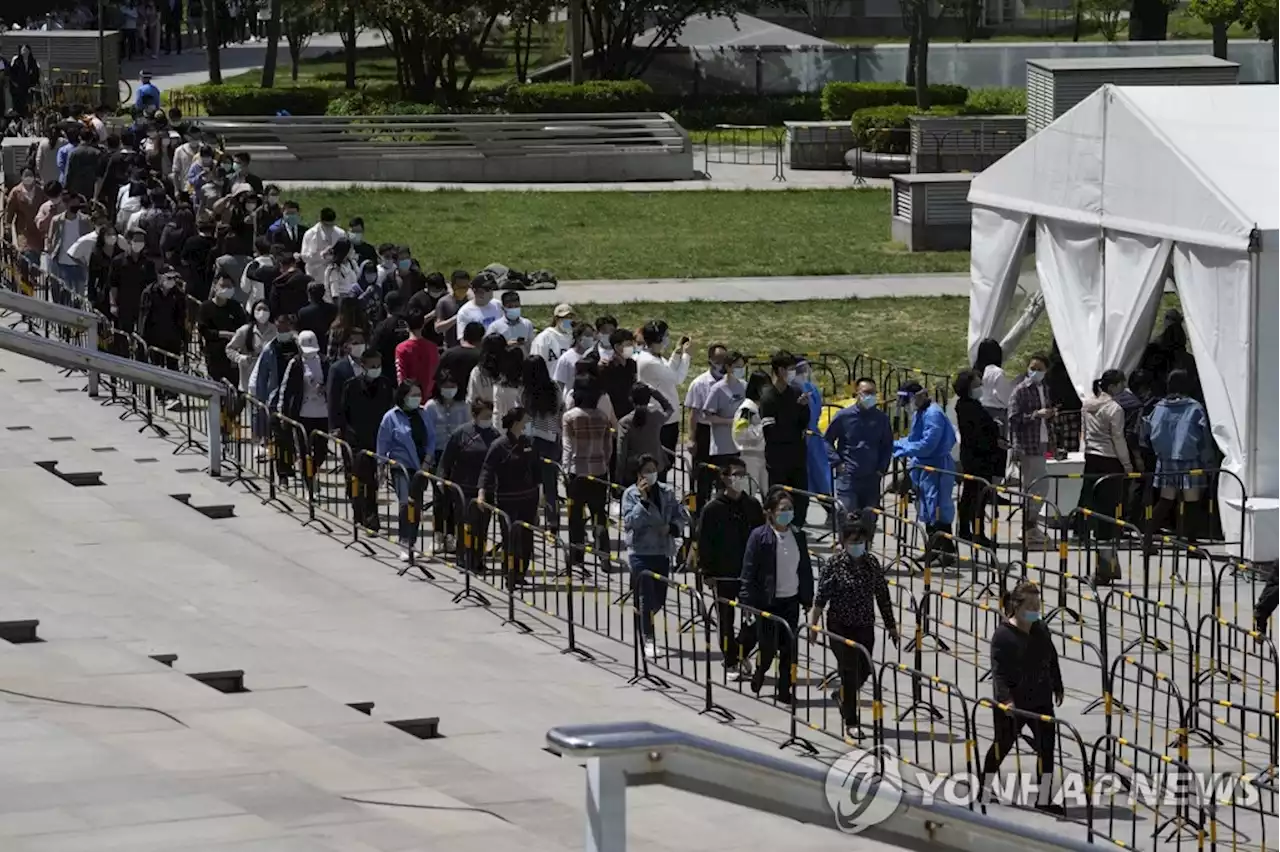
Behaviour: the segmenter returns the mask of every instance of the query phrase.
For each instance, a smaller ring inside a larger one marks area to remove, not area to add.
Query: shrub
[[[506,92],[504,100],[505,111],[512,113],[581,113],[604,112],[643,112],[654,108],[655,96],[650,86],[641,80],[625,81],[591,81],[578,85],[563,83],[536,83],[511,86]]]
[[[445,111],[436,104],[389,100],[373,97],[362,91],[351,94],[339,96],[329,101],[325,114],[332,116],[375,116],[398,115],[435,115]]]
[[[334,91],[326,87],[308,86],[273,88],[266,89],[256,86],[202,84],[184,88],[181,92],[203,101],[205,110],[209,116],[249,116],[274,115],[282,109],[293,115],[324,115]]]
[[[1007,88],[993,87],[971,90],[962,109],[962,114],[973,115],[1026,115],[1026,90],[1022,88]]]
[[[851,129],[857,146],[870,153],[910,153],[910,127],[909,118],[914,115],[954,116],[960,113],[960,107],[953,105],[940,105],[927,110],[921,110],[914,106],[893,105],[865,108],[856,112],[851,119]]]
[[[761,97],[750,95],[716,95],[687,97],[675,104],[664,104],[660,98],[654,108],[668,112],[687,130],[707,130],[723,124],[761,126],[777,126],[789,121],[816,121],[822,118],[821,99],[817,94],[806,95]]]
[[[900,106],[915,106],[916,100],[914,88],[902,83],[867,83],[829,82],[824,86],[821,98],[823,116],[828,120],[842,121],[863,109],[875,107]],[[968,91],[965,87],[947,84],[931,84],[929,89],[932,106],[960,106],[966,101]]]

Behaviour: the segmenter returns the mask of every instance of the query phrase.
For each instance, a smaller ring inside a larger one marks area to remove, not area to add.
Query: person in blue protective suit
[[[877,388],[874,380],[864,377],[856,382],[857,398],[854,403],[838,412],[831,420],[825,434],[825,443],[829,445],[836,468],[835,493],[843,509],[852,517],[864,508],[879,508],[881,504],[881,483],[891,461],[893,446],[892,427],[888,415],[878,408]]]
[[[809,397],[809,416],[808,431],[805,438],[806,448],[808,483],[807,487],[810,492],[818,494],[832,494],[831,464],[819,424],[823,411],[823,397],[821,391],[813,381],[811,365],[806,360],[799,360],[796,366],[796,380],[798,389]]]
[[[904,458],[908,466],[927,466],[938,470],[910,469],[909,475],[918,500],[917,518],[925,524],[928,541],[926,548],[926,562],[947,562],[954,549],[954,542],[937,534],[951,534],[955,510],[952,492],[955,480],[952,451],[957,441],[956,433],[943,408],[932,400],[926,390],[918,382],[910,382],[899,388],[899,394],[908,394],[915,413],[908,436],[894,441],[893,458]]]

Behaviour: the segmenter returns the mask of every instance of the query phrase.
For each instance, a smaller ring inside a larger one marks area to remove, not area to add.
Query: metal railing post
[[[207,429],[209,464],[209,472],[211,476],[219,476],[222,459],[222,438],[221,421],[222,401],[219,396],[215,395],[209,398],[207,410]]]
[[[587,778],[585,848],[586,852],[626,852],[626,800],[627,780],[621,761],[607,757],[593,757],[587,760],[586,770]]]

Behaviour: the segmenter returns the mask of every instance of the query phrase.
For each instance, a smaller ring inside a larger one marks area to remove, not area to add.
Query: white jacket
[[[325,269],[329,262],[323,256],[337,241],[346,237],[345,231],[336,225],[327,227],[318,222],[305,232],[302,239],[300,253],[305,266],[305,271],[314,281],[323,281]]]
[[[334,304],[344,298],[360,294],[360,283],[358,269],[352,259],[349,257],[340,264],[325,263],[322,281],[325,286],[326,299]]]
[[[678,350],[665,360],[647,351],[638,351],[634,357],[637,368],[637,380],[658,392],[666,399],[673,409],[666,419],[666,424],[679,423],[681,418],[679,386],[687,376],[691,360],[689,355]]]

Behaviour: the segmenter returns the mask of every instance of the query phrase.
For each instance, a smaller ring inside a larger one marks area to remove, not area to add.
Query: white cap
[[[319,353],[320,349],[316,335],[313,331],[308,330],[300,333],[298,339],[300,351],[305,354],[314,354]]]

